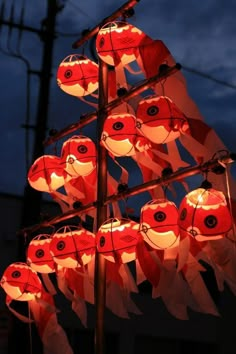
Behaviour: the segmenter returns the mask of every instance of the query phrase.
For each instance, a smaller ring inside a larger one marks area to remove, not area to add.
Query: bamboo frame
[[[212,170],[216,167],[233,163],[236,161],[236,153],[225,153],[225,155],[220,158],[216,158],[194,166],[183,168],[171,174],[164,177],[160,177],[142,184],[127,189],[121,193],[119,193],[107,196],[104,201],[104,205],[107,205],[115,201],[118,201],[127,197],[136,195],[143,192],[148,191],[155,188],[159,186],[164,186],[175,181],[182,180],[185,178],[198,174],[206,173]],[[84,205],[77,209],[71,210],[55,217],[51,218],[33,226],[21,229],[19,233],[25,235],[31,234],[45,227],[51,226],[76,216],[82,215],[88,211],[95,209],[98,205],[97,201]]]
[[[202,164],[182,169],[170,174],[128,189],[123,192],[113,195],[107,196],[107,153],[104,147],[99,144],[99,139],[105,118],[110,110],[116,107],[122,102],[127,101],[150,87],[154,84],[174,73],[182,67],[178,64],[160,72],[152,78],[145,80],[133,87],[123,96],[108,103],[107,83],[108,69],[107,65],[100,60],[99,67],[99,96],[98,111],[86,115],[80,118],[80,121],[68,126],[45,141],[44,144],[46,146],[51,144],[70,133],[92,122],[98,117],[97,122],[98,145],[97,143],[98,159],[97,192],[97,200],[89,204],[63,214],[28,228],[21,230],[21,234],[25,235],[36,231],[43,227],[50,226],[78,215],[95,208],[97,209],[97,229],[106,220],[107,214],[107,205],[112,202],[150,190],[158,186],[163,185],[200,173],[208,171],[219,165],[231,163],[236,160],[235,154],[227,154],[221,158],[213,159]],[[95,338],[95,354],[104,354],[104,313],[106,302],[106,267],[105,260],[100,254],[96,253],[95,274],[95,301],[96,315]],[[117,17],[124,16],[125,12],[135,6],[140,0],[130,0],[99,24],[89,31],[80,39],[73,43],[72,47],[77,48],[91,38],[98,32],[100,27],[107,22],[115,20]]]

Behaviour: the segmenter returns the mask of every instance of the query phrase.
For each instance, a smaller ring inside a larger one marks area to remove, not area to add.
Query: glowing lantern
[[[27,264],[38,273],[46,273],[44,274],[55,272],[55,270],[54,261],[50,252],[50,248],[51,236],[46,234],[42,234],[37,236],[31,240],[28,246],[27,253]]]
[[[1,281],[1,285],[4,290],[9,297],[14,300],[25,301],[29,301],[41,296],[42,288],[42,284],[36,272],[30,267],[25,263],[15,262],[8,266],[4,272]]]
[[[96,235],[96,239],[97,249],[99,253],[102,253],[105,258],[109,261],[113,262],[128,263],[136,258],[136,247],[138,240],[139,235],[138,230],[139,225],[135,222],[128,219],[122,219],[112,218],[104,222],[100,227]]]
[[[95,252],[96,247],[95,240],[95,235],[91,232],[81,227],[71,226],[67,226],[59,229],[52,237],[50,244],[50,251],[55,262],[63,267],[70,268],[74,268],[82,266],[88,264],[91,260]]]
[[[144,241],[148,243],[152,248],[159,249],[165,249],[175,247],[178,245],[179,241],[178,213],[178,209],[174,203],[168,200],[164,199],[156,199],[158,200],[153,200],[147,203],[141,208],[140,223],[140,231],[143,237]]]
[[[180,232],[191,236],[198,241],[216,240],[222,238],[231,229],[232,225],[231,217],[224,194],[220,191],[211,188],[207,189],[203,188],[199,188],[192,191],[186,195],[180,203],[178,224],[180,228]]]
[[[151,141],[157,144],[167,143],[176,139],[189,128],[186,117],[184,115],[173,102],[172,100],[165,96],[151,96],[150,98],[144,99],[139,102],[136,113],[137,121],[137,127],[141,134],[148,138]]]
[[[61,154],[61,161],[64,168],[67,173],[73,177],[86,176],[90,174],[95,170],[96,166],[96,147],[93,141],[89,138],[85,136],[73,136],[73,137],[64,142],[62,147]]]
[[[28,181],[32,188],[42,192],[49,192],[54,191],[61,187],[71,178],[66,172],[63,168],[60,157],[48,155],[44,155],[35,160],[35,161],[30,168],[28,174]]]
[[[59,86],[62,90],[68,94],[73,96],[80,97],[88,95],[92,93],[98,89],[98,65],[94,62],[87,58],[86,56],[77,54],[73,54],[66,57],[60,64],[57,73],[57,82]]]
[[[106,148],[109,151],[115,156],[131,156],[135,154],[135,149],[138,144],[140,137],[136,128],[136,119],[132,114],[126,113],[123,114],[117,113],[116,114],[112,114],[107,117],[104,123],[103,130],[101,137],[101,142]]]
[[[97,53],[102,60],[108,64],[113,66],[119,64],[121,61],[123,65],[130,63],[135,60],[138,54],[138,48],[141,44],[143,40],[147,37],[142,31],[132,25],[125,22],[120,22],[118,21],[105,24],[99,31],[96,38],[96,47]]]

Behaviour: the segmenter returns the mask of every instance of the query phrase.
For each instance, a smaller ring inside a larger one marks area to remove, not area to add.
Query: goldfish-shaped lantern
[[[21,301],[30,301],[40,297],[42,292],[42,284],[35,270],[34,270],[29,266],[25,263],[16,262],[9,265],[4,272],[0,282],[2,287],[6,293],[11,299]]]
[[[59,87],[65,92],[70,95],[78,97],[89,95],[98,89],[98,65],[83,55],[77,54],[73,54],[66,57],[60,64],[57,73],[57,82]]]
[[[96,243],[98,252],[102,254],[108,261],[120,263],[128,263],[136,258],[136,247],[139,235],[138,230],[139,224],[131,220],[123,218],[113,218],[107,220],[100,226],[96,235]]]
[[[121,61],[124,65],[136,60],[135,54],[139,46],[146,35],[140,30],[132,25],[125,22],[119,21],[106,23],[99,31],[96,38],[96,47],[97,53],[102,60],[108,64],[113,66],[119,64]]]
[[[30,323],[33,320],[36,325],[40,339],[41,339],[44,351],[53,354],[65,353],[69,354],[73,353],[65,333],[63,329],[58,322],[57,318],[56,309],[53,296],[45,290],[35,270],[25,263],[16,262],[9,265],[4,272],[1,281],[1,286],[7,295],[6,304],[11,312],[21,321]],[[31,316],[27,317],[19,313],[10,306],[12,300],[23,301],[27,301],[30,314]]]
[[[159,249],[165,249],[175,247],[179,244],[178,211],[177,206],[173,202],[166,199],[157,199],[151,201],[147,203],[141,208],[140,223],[140,231],[143,237],[144,241],[148,243],[152,248]]]
[[[188,235],[193,237],[196,241],[203,241],[222,239],[228,231],[229,232],[232,226],[232,220],[225,196],[221,191],[210,188],[209,189],[203,188],[197,188],[186,195],[181,202],[179,208],[179,216],[178,221],[180,232],[184,236]]]
[[[96,248],[95,239],[95,235],[91,232],[81,227],[73,226],[67,226],[61,228],[56,231],[52,237],[50,244],[50,251],[52,255],[54,261],[59,265],[66,268],[75,268],[83,266],[89,263],[94,255]]]
[[[39,191],[44,192],[51,192],[56,190],[63,186],[71,177],[67,173],[64,169],[60,158],[56,156],[50,155],[43,155],[35,160],[29,170],[28,175],[28,181],[31,187]]]
[[[129,23],[120,21],[113,21],[105,24],[99,31],[96,38],[96,48],[98,56],[106,63],[109,65],[117,67],[121,65],[134,74],[136,73],[129,67],[130,63],[136,61],[143,74],[148,78],[158,73],[160,65],[167,59],[170,54],[169,50],[161,40],[154,40],[148,36],[142,31]]]
[[[62,146],[61,153],[61,159],[62,165],[68,174],[73,177],[83,176],[87,176],[95,170],[96,166],[96,147],[94,142],[89,138],[85,136],[80,135],[78,136],[74,136],[64,142]]]
[[[27,264],[33,269],[37,272],[40,273],[46,274],[55,272],[55,265],[54,261],[50,252],[50,248],[51,236],[47,234],[40,234],[32,239],[29,244],[27,250]]]
[[[136,128],[136,121],[135,117],[131,114],[127,113],[116,113],[108,116],[104,122],[103,131],[101,137],[101,142],[105,147],[109,151],[115,156],[134,156],[137,150],[144,150],[149,147],[146,139],[141,136],[138,132]]]
[[[162,144],[167,143],[176,139],[181,135],[179,134],[183,134],[189,129],[187,120],[185,116],[178,108],[171,99],[165,96],[151,96],[150,98],[142,99],[139,103],[136,111],[137,123],[137,127],[140,133],[154,143],[158,144]]]

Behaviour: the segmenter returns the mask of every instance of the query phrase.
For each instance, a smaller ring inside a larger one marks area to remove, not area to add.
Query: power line
[[[215,82],[223,86],[230,87],[228,88],[236,89],[236,85],[227,82],[223,80],[218,79],[204,72],[199,71],[193,68],[191,68],[181,64],[183,70],[190,72],[196,75],[200,76],[204,78]]]

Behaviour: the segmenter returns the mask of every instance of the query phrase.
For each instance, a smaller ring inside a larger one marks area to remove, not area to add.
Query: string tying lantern
[[[50,251],[55,262],[62,267],[69,268],[75,268],[83,266],[89,263],[94,255],[96,247],[95,240],[95,235],[91,232],[81,227],[73,226],[66,226],[57,230],[52,237],[50,244]]]
[[[178,108],[171,99],[165,96],[152,96],[149,98],[144,99],[139,102],[136,112],[137,122],[137,127],[139,132],[146,137],[151,141],[157,144],[167,143],[176,139],[181,135],[179,134],[184,134],[189,128],[187,120],[185,116]]]
[[[96,243],[98,252],[102,254],[107,260],[111,262],[126,263],[130,262],[136,258],[136,247],[138,240],[139,235],[138,230],[139,224],[131,220],[123,218],[111,218],[104,222],[99,228],[96,234]]]
[[[230,212],[228,208],[225,196],[221,191],[211,188],[207,189],[203,188],[197,188],[186,195],[181,202],[179,208],[179,215],[178,222],[180,229],[180,233],[184,236],[188,235],[199,241],[217,240],[223,238],[227,232],[229,232],[232,226],[232,220]]]
[[[60,88],[65,92],[70,95],[78,97],[89,95],[98,89],[98,65],[83,55],[78,54],[74,54],[66,57],[60,64],[58,68],[57,75],[57,83]]]
[[[33,269],[37,272],[40,273],[46,274],[55,272],[55,265],[54,261],[50,252],[50,248],[51,236],[47,234],[40,234],[32,239],[29,244],[27,250],[27,264]]]
[[[159,249],[165,249],[174,247],[178,246],[179,240],[178,214],[178,210],[175,204],[171,201],[164,199],[158,199],[150,201],[144,205],[141,209],[140,220],[140,233],[142,234],[144,241],[148,243],[152,248]]]

